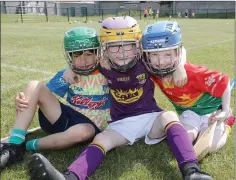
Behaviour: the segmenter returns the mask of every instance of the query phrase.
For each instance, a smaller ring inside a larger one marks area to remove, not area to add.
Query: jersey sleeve
[[[63,76],[63,74],[65,70],[64,68],[63,70],[59,71],[46,85],[50,90],[52,92],[61,97],[64,97],[67,92],[68,92],[68,87],[69,89],[70,84],[66,82]]]
[[[188,65],[184,67],[186,68],[188,76],[192,78],[189,78],[189,79],[194,87],[195,88],[203,92],[207,92],[208,93],[214,97],[221,97],[223,94],[227,86],[229,81],[229,77],[226,75],[218,71],[213,70],[209,70],[206,66],[188,64]]]

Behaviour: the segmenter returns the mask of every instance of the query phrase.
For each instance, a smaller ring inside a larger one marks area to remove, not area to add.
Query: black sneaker
[[[42,155],[38,153],[36,153],[32,155],[28,163],[28,170],[30,178],[30,180],[79,180],[77,176],[74,173],[70,172],[61,173]]]
[[[187,163],[182,170],[183,179],[186,180],[213,180],[213,178],[208,174],[204,172],[201,172],[199,166],[195,163]]]
[[[184,180],[213,180],[213,178],[208,174],[200,171],[197,171],[193,172],[184,177]]]
[[[24,156],[26,150],[25,146],[25,142],[24,142],[20,144],[2,143],[0,145],[0,155],[1,159],[0,164],[0,170],[1,170],[7,166],[8,166],[15,163],[23,160],[23,156]]]

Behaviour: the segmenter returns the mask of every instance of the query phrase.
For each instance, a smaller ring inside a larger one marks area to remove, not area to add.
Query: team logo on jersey
[[[146,82],[145,73],[143,73],[135,77],[138,79],[139,83],[140,84],[144,84]]]
[[[209,88],[212,84],[213,83],[217,80],[215,80],[215,77],[216,76],[212,75],[206,78],[205,79],[205,83]]]
[[[134,89],[129,89],[128,91],[118,90],[111,89],[111,93],[112,95],[116,100],[116,101],[121,103],[128,104],[135,102],[140,99],[140,98],[143,94],[143,88],[138,89],[136,88]]]
[[[61,77],[57,79],[57,83],[62,86],[66,84],[67,84],[67,83],[63,77],[62,75]]]
[[[85,97],[80,95],[81,96],[73,96],[72,99],[71,98],[73,104],[77,105],[81,105],[89,108],[90,109],[96,109],[100,108],[100,107],[105,105],[108,100],[108,98],[104,97],[102,100],[98,101],[94,101],[92,96]]]

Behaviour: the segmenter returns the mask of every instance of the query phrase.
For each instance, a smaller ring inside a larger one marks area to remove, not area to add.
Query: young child
[[[107,126],[107,120],[110,119],[110,102],[109,89],[105,77],[97,70],[99,65],[100,51],[99,52],[100,45],[97,34],[93,28],[79,27],[67,31],[64,36],[64,44],[65,56],[71,69],[78,75],[78,79],[76,83],[72,84],[66,83],[63,74],[65,70],[60,71],[48,82],[46,86],[41,82],[37,81],[30,81],[21,96],[17,96],[16,101],[18,112],[16,118],[14,127],[12,130],[8,143],[1,143],[1,168],[22,159],[26,150],[57,149],[67,148],[77,143],[88,140],[92,138]],[[38,104],[39,108],[38,115],[40,125],[43,130],[51,135],[38,139],[25,142],[26,132],[32,121]],[[67,106],[60,102],[53,93],[61,97],[67,96]]]
[[[177,161],[184,180],[202,179],[205,180],[213,180],[210,176],[201,172],[197,160],[194,150],[187,133],[179,121],[177,115],[171,111],[164,111],[158,107],[154,98],[154,84],[141,61],[140,41],[141,37],[141,31],[136,20],[131,17],[127,16],[125,17],[115,17],[106,19],[102,22],[101,33],[101,42],[104,59],[110,63],[112,69],[108,70],[101,67],[101,71],[108,80],[111,97],[111,108],[110,112],[111,116],[108,127],[101,133],[95,136],[93,141],[68,168],[66,173],[61,173],[56,170],[45,157],[40,154],[34,154],[31,159],[28,165],[30,175],[32,179],[41,178],[41,179],[76,180],[84,180],[89,176],[97,169],[104,159],[106,153],[112,149],[127,144],[131,145],[140,138],[145,137],[145,144],[156,144],[166,137]]]
[[[230,118],[230,122],[227,122],[228,118],[230,115],[230,90],[229,77],[218,71],[212,71],[201,65],[195,65],[188,62],[184,63],[188,78],[188,81],[186,85],[182,87],[176,87],[173,83],[172,76],[180,62],[182,43],[182,37],[181,30],[177,22],[173,21],[161,21],[148,26],[145,31],[143,36],[142,43],[143,51],[145,55],[144,62],[148,71],[152,73],[154,82],[159,86],[162,91],[172,103],[180,116],[180,120],[187,131],[192,142],[195,141],[198,136],[208,128],[209,121],[218,121],[218,125],[216,128],[213,141],[210,152],[216,151],[223,147],[225,144],[232,125],[234,122],[234,118]],[[218,108],[222,105],[222,109]]]
[[[148,11],[146,7],[145,6],[144,13],[144,22],[146,20],[148,15]]]

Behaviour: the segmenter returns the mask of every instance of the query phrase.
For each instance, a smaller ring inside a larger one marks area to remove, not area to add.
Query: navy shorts
[[[61,110],[62,113],[61,114],[57,121],[52,125],[48,119],[44,116],[43,112],[39,109],[38,112],[38,116],[40,125],[42,130],[46,132],[51,134],[53,133],[57,133],[66,131],[69,128],[75,125],[80,124],[86,124],[84,123],[90,124],[94,127],[95,131],[95,135],[101,132],[99,128],[87,117],[68,106],[60,102]]]

